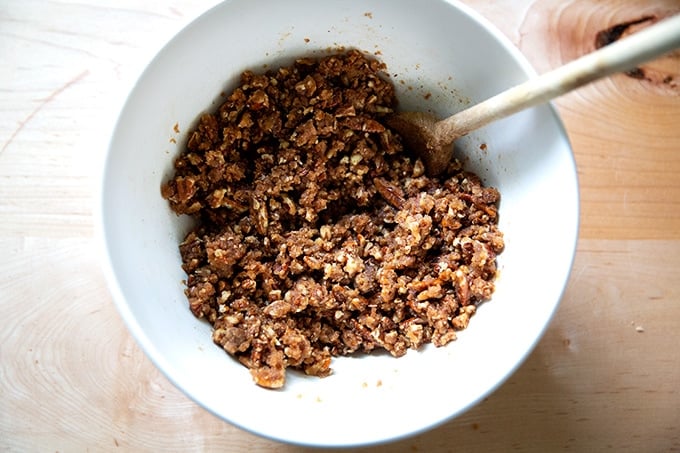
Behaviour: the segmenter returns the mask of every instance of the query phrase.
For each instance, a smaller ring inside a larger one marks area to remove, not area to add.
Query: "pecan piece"
[[[389,204],[398,209],[402,210],[406,202],[402,189],[382,178],[374,178],[373,181],[377,191]]]

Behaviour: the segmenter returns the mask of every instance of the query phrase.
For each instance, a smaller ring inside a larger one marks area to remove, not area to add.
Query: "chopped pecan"
[[[482,186],[481,180],[455,163],[440,180],[427,177],[423,163],[405,152],[400,138],[382,124],[397,105],[393,84],[379,74],[385,66],[355,50],[319,59],[298,59],[293,65],[261,74],[245,70],[239,87],[227,96],[215,114],[201,115],[183,153],[175,160],[175,174],[161,186],[161,193],[176,213],[192,215],[197,224],[180,244],[182,267],[187,274],[185,294],[192,314],[213,324],[213,341],[251,370],[254,383],[268,389],[284,386],[287,368],[294,368],[314,376],[329,376],[332,356],[382,348],[397,358],[430,342],[440,347],[456,339],[456,331],[467,326],[478,304],[492,297],[496,272],[496,257],[505,245],[497,224],[498,190]]]
[[[374,178],[373,182],[378,193],[382,196],[384,200],[397,209],[402,209],[406,203],[402,189],[390,182],[382,178]]]

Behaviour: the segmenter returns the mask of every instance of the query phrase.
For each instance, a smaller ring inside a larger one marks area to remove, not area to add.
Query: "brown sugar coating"
[[[291,66],[261,74],[244,71],[241,82],[216,112],[202,115],[183,152],[175,162],[175,175],[160,189],[175,213],[195,216],[200,224],[179,246],[187,278],[185,291],[193,314],[213,324],[213,340],[249,368],[256,384],[269,388],[283,387],[288,367],[321,377],[331,373],[331,357],[382,348],[398,357],[429,342],[441,347],[456,338],[456,332],[466,327],[478,304],[493,294],[497,255],[505,245],[497,227],[499,192],[483,185],[478,177],[465,171],[454,161],[445,175],[436,179],[426,176],[422,162],[404,150],[399,136],[383,125],[385,117],[394,111],[397,101],[392,83],[383,75],[384,65],[354,50],[318,59],[301,58]]]

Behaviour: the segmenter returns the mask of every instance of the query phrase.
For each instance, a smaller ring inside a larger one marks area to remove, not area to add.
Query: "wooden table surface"
[[[3,0],[0,4],[0,380],[0,451],[186,451],[310,451],[250,435],[216,418],[185,397],[158,372],[130,337],[113,305],[98,263],[93,215],[100,166],[114,122],[127,92],[153,54],[184,25],[215,4],[217,0],[78,0]],[[525,363],[502,387],[469,412],[429,432],[396,443],[365,449],[376,452],[421,451],[599,451],[607,449],[635,451],[680,451],[680,171],[680,52],[643,67],[636,77],[619,75],[565,96],[556,102],[572,141],[580,179],[582,217],[577,254],[564,299],[548,331]],[[633,21],[624,34],[680,10],[680,1],[465,0],[505,32],[541,73],[592,50],[598,31]]]

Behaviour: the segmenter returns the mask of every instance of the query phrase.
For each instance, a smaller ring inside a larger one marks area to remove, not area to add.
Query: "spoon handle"
[[[641,63],[658,57],[680,46],[680,14],[662,21],[630,36],[570,62],[560,67],[507,90],[437,123],[438,132],[452,141],[493,121],[504,118],[519,111],[541,104],[598,79],[608,76],[614,73],[629,70]]]

